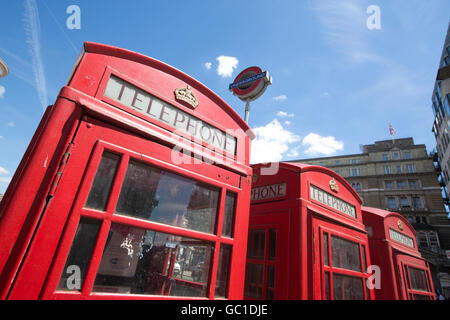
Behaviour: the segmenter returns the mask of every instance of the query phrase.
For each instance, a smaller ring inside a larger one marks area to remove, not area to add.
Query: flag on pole
[[[391,136],[394,136],[394,132],[395,133],[393,128],[391,124],[389,124],[389,131]]]
[[[392,142],[395,143],[394,136],[395,132],[393,126],[392,128],[392,124],[389,124],[389,130],[390,134],[392,137]]]

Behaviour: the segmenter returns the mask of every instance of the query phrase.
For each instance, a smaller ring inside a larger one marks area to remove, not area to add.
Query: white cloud
[[[3,98],[4,96],[5,91],[6,91],[5,87],[4,87],[0,85],[0,98]]]
[[[223,56],[223,55],[216,58],[218,60],[219,64],[217,70],[218,75],[219,75],[223,77],[231,77],[234,70],[235,69],[236,69],[239,62],[237,58],[229,56]]]
[[[212,63],[211,62],[207,62],[203,64],[205,65],[203,66],[205,66],[207,70],[210,70],[212,66]]]
[[[291,121],[286,120],[285,122],[284,120],[284,124],[288,126],[291,124]]]
[[[42,108],[45,110],[47,106],[47,89],[43,63],[41,54],[40,31],[40,23],[38,10],[36,0],[25,0],[24,26],[26,34],[26,41],[31,58],[34,81]]]
[[[274,100],[279,101],[283,101],[287,99],[287,96],[283,94],[283,95],[278,96],[271,98]]]
[[[251,156],[251,163],[272,162],[276,162],[281,161],[285,153],[289,151],[289,145],[296,142],[300,141],[300,137],[296,135],[292,132],[283,128],[283,127],[276,118],[264,126],[253,128],[256,138],[252,141]]]
[[[14,127],[15,125],[16,124],[12,121],[10,121],[7,125],[10,127]]]
[[[287,117],[290,118],[294,117],[294,114],[293,113],[289,113],[288,115],[288,113],[283,111],[279,111],[277,114],[277,116],[283,118]]]
[[[0,177],[0,183],[9,183],[11,181],[11,177]]]
[[[334,136],[323,137],[315,133],[310,133],[302,139],[302,146],[309,146],[305,153],[311,155],[326,155],[326,156],[334,154],[338,151],[343,150],[344,146],[344,142],[336,140]]]
[[[9,173],[10,172],[6,169],[0,166],[0,175],[8,175]]]
[[[300,155],[299,151],[300,147],[296,147],[292,149],[288,152],[287,156],[291,158],[294,158],[299,156]]]

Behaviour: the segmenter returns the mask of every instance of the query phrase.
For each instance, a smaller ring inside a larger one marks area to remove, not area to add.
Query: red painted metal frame
[[[333,274],[336,273],[359,278],[363,280],[364,299],[369,300],[373,299],[373,295],[367,296],[367,292],[371,290],[366,290],[367,284],[367,279],[371,276],[367,272],[367,266],[370,265],[370,259],[369,248],[367,244],[367,236],[336,224],[323,221],[323,220],[314,218],[313,223],[313,227],[315,234],[315,250],[316,254],[314,263],[315,267],[314,276],[318,278],[314,282],[315,286],[314,289],[315,299],[325,299],[325,272],[329,272],[330,276],[329,291],[330,289],[330,299],[333,300]],[[331,235],[359,244],[359,248],[361,265],[361,271],[357,271],[334,267],[332,266],[331,245]],[[328,255],[329,266],[325,266],[324,262],[323,241],[324,233],[327,233],[328,241],[329,257]],[[365,263],[363,257],[363,250],[366,258]]]
[[[428,263],[423,258],[418,250],[416,236],[416,232],[408,220],[398,213],[370,207],[362,207],[363,219],[366,226],[370,229],[369,238],[370,251],[372,263],[380,267],[381,275],[381,289],[374,289],[376,300],[410,300],[410,293],[418,293],[426,296],[431,299],[435,299],[433,283]],[[408,288],[408,279],[405,273],[404,266],[417,268],[424,271],[427,278],[428,292],[419,291],[415,291]],[[389,228],[399,232],[413,240],[413,248],[393,239],[390,239]],[[402,225],[402,230],[399,226],[400,221]]]
[[[275,279],[279,279],[279,281],[275,281],[274,292],[274,299],[286,299],[287,294],[286,290],[288,286],[285,282],[286,278],[282,276],[288,272],[288,263],[285,262],[289,259],[289,236],[290,232],[289,227],[290,226],[289,219],[289,211],[285,209],[281,209],[275,213],[268,209],[268,213],[260,216],[254,216],[250,217],[249,230],[265,230],[265,250],[263,259],[255,259],[247,258],[246,263],[251,263],[263,265],[263,293],[262,291],[263,300],[267,295],[266,288],[267,278],[267,265],[275,266]],[[277,231],[276,240],[276,254],[275,259],[271,260],[268,259],[269,247],[269,237],[268,230],[273,228]],[[254,298],[246,296],[244,292],[244,298],[248,300],[255,300]]]
[[[284,213],[289,219],[273,221],[281,226],[287,224],[286,241],[278,245],[283,249],[276,254],[282,254],[284,258],[279,259],[281,266],[286,266],[286,272],[279,272],[275,282],[279,284],[275,295],[277,299],[299,299],[304,300],[321,299],[323,290],[322,273],[323,269],[321,264],[323,257],[319,248],[321,230],[326,229],[333,233],[355,241],[360,245],[364,245],[366,252],[366,264],[370,266],[370,260],[367,234],[362,222],[360,197],[343,178],[327,168],[296,163],[280,163],[277,173],[273,175],[262,175],[261,170],[268,166],[262,164],[252,165],[255,178],[252,187],[254,188],[282,183],[287,183],[286,197],[252,202],[250,208],[250,228],[257,227],[266,216],[275,216],[279,213]],[[310,189],[311,184],[328,192],[354,206],[357,217],[353,218],[311,198]],[[331,191],[329,183],[333,177],[339,188],[338,193]],[[361,272],[358,276],[367,278],[369,274]],[[370,289],[368,298],[373,299],[373,293]],[[345,271],[341,273],[356,275],[351,271]]]
[[[54,105],[48,108],[24,156],[0,205],[0,242],[3,246],[0,255],[0,299],[64,299],[68,298],[111,299],[176,299],[181,297],[165,297],[161,296],[96,294],[89,293],[102,252],[94,251],[85,282],[81,293],[55,291],[68,251],[81,216],[103,220],[96,246],[97,250],[101,248],[111,222],[118,222],[142,228],[212,241],[215,247],[208,287],[208,298],[213,298],[221,243],[233,246],[229,274],[228,299],[241,299],[243,291],[250,191],[250,179],[252,170],[249,166],[250,141],[255,136],[237,113],[215,94],[196,80],[176,69],[156,60],[127,50],[99,44],[85,43],[85,50],[78,60],[67,86],[63,87]],[[215,235],[117,215],[113,212],[127,164],[131,158],[216,186],[221,192]],[[109,71],[128,81],[132,78],[135,84],[182,110],[223,130],[232,129],[237,139],[236,156],[219,152],[186,136],[182,137],[157,122],[116,103],[99,100]],[[121,161],[105,213],[82,208],[104,148],[121,155]],[[221,236],[225,197],[227,189],[237,194],[233,239]],[[193,111],[173,99],[173,90],[189,85],[199,100],[199,106]],[[173,147],[189,151],[191,162],[175,164],[170,162]],[[194,155],[203,157],[204,161],[194,160]],[[63,169],[62,176],[56,173]],[[52,185],[55,180],[59,185]]]

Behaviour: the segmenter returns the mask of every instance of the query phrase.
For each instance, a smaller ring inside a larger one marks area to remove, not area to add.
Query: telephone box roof
[[[104,44],[96,43],[88,41],[84,43],[84,52],[94,53],[121,58],[132,61],[155,68],[161,70],[178,78],[189,84],[191,84],[208,97],[228,113],[239,126],[246,132],[250,139],[254,139],[255,135],[246,122],[239,116],[237,112],[215,93],[203,84],[178,69],[158,60],[133,51]]]
[[[378,217],[383,220],[384,220],[389,217],[394,217],[400,219],[415,235],[416,233],[415,229],[411,224],[405,217],[398,213],[385,210],[377,208],[371,207],[361,206],[361,211],[363,212],[363,216],[365,214],[370,214],[374,216]]]
[[[311,172],[320,172],[328,175],[334,178],[344,185],[348,189],[351,191],[352,195],[356,198],[359,203],[363,202],[358,194],[345,179],[338,174],[332,170],[325,167],[315,165],[311,165],[297,162],[280,162],[279,164],[280,168],[293,171],[300,173]],[[267,166],[267,164],[255,164],[251,167],[263,167]]]

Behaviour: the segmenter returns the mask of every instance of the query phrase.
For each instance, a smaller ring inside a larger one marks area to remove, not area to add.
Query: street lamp
[[[1,59],[0,60],[0,78],[5,77],[7,74],[8,76],[9,70],[5,62]]]

